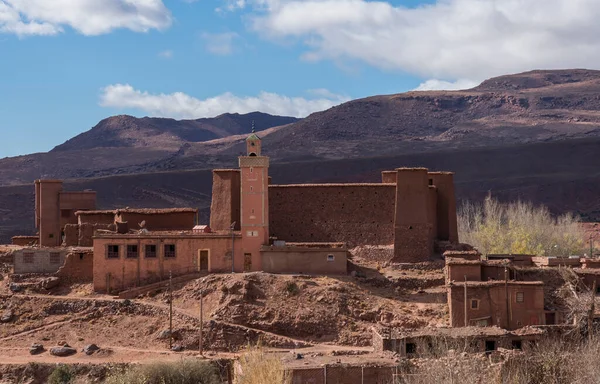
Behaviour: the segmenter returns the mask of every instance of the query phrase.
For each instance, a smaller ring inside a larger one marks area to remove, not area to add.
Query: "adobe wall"
[[[24,246],[28,246],[32,245],[37,244],[39,240],[39,236],[12,236],[11,241],[12,245]]]
[[[170,270],[174,276],[176,276],[198,271],[198,260],[199,250],[204,249],[209,250],[209,272],[226,272],[231,271],[231,250],[232,240],[230,236],[207,236],[190,237],[146,236],[130,236],[96,237],[94,241],[94,251],[93,272],[94,290],[100,292],[106,292],[108,282],[112,290],[118,291],[154,282],[158,280],[168,278]],[[241,248],[241,242],[238,233],[235,239],[235,251],[234,256],[235,270],[240,273],[243,269],[243,258]],[[118,259],[107,259],[107,245],[119,245],[119,251],[120,255]],[[176,254],[175,258],[164,258],[164,244],[175,244]],[[149,243],[157,246],[157,258],[147,258],[145,254],[145,247]],[[126,245],[137,245],[139,254],[137,258],[126,258]]]
[[[299,247],[264,247],[261,249],[262,265],[262,270],[269,273],[303,274],[322,275],[343,275],[347,274],[347,250],[336,248],[314,249]],[[334,260],[328,260],[328,255],[332,255]]]
[[[74,283],[93,282],[93,250],[76,250],[68,253],[65,258],[64,263],[55,274],[63,281],[70,283]]]
[[[115,223],[115,212],[101,212],[103,213],[87,214],[82,214],[78,215],[78,224],[103,224],[107,225]]]
[[[391,382],[395,371],[395,367],[385,366],[364,366],[356,365],[341,364],[337,365],[328,365],[320,367],[302,368],[290,368],[286,369],[291,373],[291,384],[329,384],[333,383],[354,384],[368,384],[387,383]]]
[[[393,184],[395,185],[397,180],[396,177],[397,172],[395,170],[393,171],[382,171],[381,174],[382,179],[382,183],[388,183]]]
[[[68,224],[63,227],[64,237],[62,245],[67,247],[72,246],[77,246],[79,243],[79,225],[75,224]]]
[[[39,184],[39,230],[40,238],[39,242],[41,246],[47,246],[51,247],[60,245],[62,241],[61,234],[59,200],[60,191],[62,190],[62,182],[55,180],[40,180],[36,187],[36,191]]]
[[[484,263],[482,266],[482,276],[481,280],[485,281],[492,280],[505,280],[505,267],[502,265],[490,265]],[[508,277],[509,281],[514,275],[514,272],[508,267]]]
[[[437,209],[438,196],[437,187],[429,185],[428,189],[429,199],[427,206],[428,223],[431,225],[430,236],[430,240],[433,244],[438,237],[438,207]]]
[[[453,173],[449,172],[429,172],[428,175],[437,189],[437,236],[439,240],[445,241],[449,241],[453,243],[458,243],[458,231],[457,220],[456,199],[455,194]]]
[[[406,263],[427,261],[433,253],[433,243],[431,235],[433,224],[429,222],[429,211],[430,196],[428,191],[429,187],[429,180],[426,168],[399,168],[397,172],[397,181],[395,201],[394,254],[393,262]]]
[[[446,266],[447,278],[447,282],[452,281],[456,281],[458,282],[465,281],[465,275],[468,282],[469,281],[482,281],[482,268],[481,263],[475,262],[477,263],[461,264],[448,263]]]
[[[95,235],[95,231],[99,229],[110,230],[115,230],[115,224],[95,224],[85,223],[78,226],[77,241],[77,245],[84,247],[93,247],[93,236]]]
[[[239,231],[240,227],[240,181],[241,175],[239,169],[229,169],[225,170],[213,170],[213,178],[212,195],[210,219],[210,227],[214,230],[228,230],[233,222],[236,223],[234,229]]]
[[[394,243],[394,222],[395,184],[329,184],[275,185],[269,186],[270,235],[289,242],[347,242],[350,247],[367,244],[378,245],[388,245]]]
[[[119,212],[117,216],[117,221],[126,222],[128,223],[130,229],[140,229],[139,224],[143,221],[145,221],[145,228],[150,231],[177,230],[190,230],[194,227],[196,218],[196,212],[179,212],[148,214],[128,212]]]
[[[60,223],[61,228],[68,224],[78,224],[78,219],[74,212],[80,210],[96,210],[96,192],[88,191],[75,192],[67,191],[68,192],[62,191],[59,195]]]
[[[509,329],[515,329],[530,325],[545,324],[543,284],[521,284],[513,282],[508,282],[508,304],[506,298],[506,288],[503,282],[493,284],[467,285],[467,295],[469,306],[467,312],[469,322],[476,319],[490,317],[488,325],[495,325]],[[452,284],[448,289],[448,301],[450,312],[450,327],[464,327],[464,284]],[[479,300],[479,306],[476,310],[471,308],[470,303],[473,298]],[[523,302],[516,302],[517,292],[523,292]]]
[[[63,265],[66,254],[66,250],[54,249],[23,249],[14,252],[13,258],[14,264],[14,274],[39,273],[55,273]],[[57,263],[51,263],[50,253],[57,253],[60,255]],[[33,263],[26,263],[24,259],[24,254],[33,254]]]

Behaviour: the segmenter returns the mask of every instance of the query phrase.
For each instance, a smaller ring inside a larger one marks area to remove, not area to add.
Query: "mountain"
[[[122,115],[110,117],[101,121],[90,130],[79,135],[54,148],[53,152],[62,151],[85,150],[103,147],[130,147],[177,148],[188,142],[202,142],[234,135],[250,133],[253,125],[257,131],[298,121],[296,117],[274,116],[258,112],[244,114],[223,114],[213,118],[205,118],[194,120],[179,120],[163,118],[136,118],[132,116]]]
[[[596,159],[600,149],[600,71],[576,69],[572,70],[536,71],[490,79],[470,90],[415,92],[376,96],[351,101],[299,120],[262,114],[240,115],[223,115],[216,118],[183,121],[117,116],[102,121],[95,127],[46,153],[0,159],[0,191],[0,241],[10,233],[31,232],[31,206],[18,202],[32,200],[31,181],[38,177],[70,179],[72,187],[98,189],[101,207],[192,206],[207,209],[210,199],[210,168],[236,167],[236,156],[245,152],[244,140],[254,119],[262,137],[264,153],[273,158],[271,171],[276,182],[378,181],[378,171],[399,166],[426,166],[432,169],[456,171],[458,198],[480,199],[490,190],[503,199],[524,199],[547,205],[556,213],[573,210],[589,220],[600,220],[600,162]]]

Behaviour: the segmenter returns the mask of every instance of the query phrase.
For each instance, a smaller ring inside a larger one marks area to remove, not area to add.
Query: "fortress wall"
[[[214,230],[229,230],[231,223],[236,222],[235,230],[240,230],[240,179],[241,175],[239,169],[224,169],[222,170],[213,170],[213,179],[212,196],[210,220],[210,227]]]
[[[269,185],[270,232],[272,236],[290,242],[347,242],[350,247],[363,244],[389,245],[394,243],[394,219],[396,186],[391,184],[305,184],[301,185]]]
[[[430,172],[429,177],[437,189],[437,235],[440,240],[446,240],[454,243],[458,243],[457,217],[457,213],[453,174],[450,172]]]

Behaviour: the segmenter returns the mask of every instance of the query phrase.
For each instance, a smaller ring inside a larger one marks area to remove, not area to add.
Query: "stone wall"
[[[68,253],[65,258],[64,263],[57,271],[56,275],[60,277],[61,281],[72,283],[93,282],[93,250],[76,250]]]
[[[14,251],[14,274],[39,273],[55,273],[63,264],[67,252],[63,249],[25,249]]]
[[[351,246],[367,244],[378,245],[388,245],[394,243],[394,216],[395,184],[304,184],[302,185],[270,185],[269,191],[270,233],[279,239],[291,242],[346,242]]]

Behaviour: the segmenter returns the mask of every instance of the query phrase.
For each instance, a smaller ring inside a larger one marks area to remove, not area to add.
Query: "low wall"
[[[581,265],[581,262],[579,258],[559,258],[537,257],[532,257],[532,263],[539,267],[548,266],[546,267],[564,266],[568,266],[577,267]]]
[[[272,273],[301,274],[328,275],[339,275],[347,273],[347,250],[344,248],[318,248],[287,246],[282,247],[266,246],[261,248],[262,268],[265,272]]]
[[[64,263],[55,274],[63,281],[70,283],[74,283],[93,282],[93,251],[91,250],[83,250],[73,251],[67,254],[65,258]]]
[[[394,379],[395,367],[389,366],[361,366],[341,364],[339,365],[327,365],[320,367],[294,368],[287,368],[291,375],[291,384],[363,384],[392,383]]]

